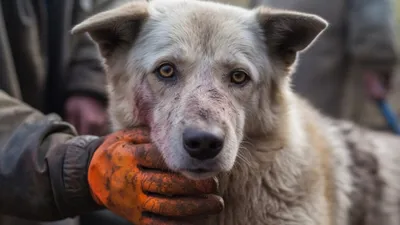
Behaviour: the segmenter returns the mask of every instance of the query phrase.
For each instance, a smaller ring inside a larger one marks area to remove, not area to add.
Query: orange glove
[[[217,180],[213,179],[198,181],[190,180],[181,175],[169,171],[161,155],[151,142],[147,129],[137,128],[132,130],[119,131],[108,136],[100,147],[96,150],[89,166],[88,179],[92,194],[97,203],[106,207],[115,213],[129,220],[136,225],[156,225],[193,224],[199,221],[195,217],[219,213],[223,208],[223,198],[213,194],[217,191]]]

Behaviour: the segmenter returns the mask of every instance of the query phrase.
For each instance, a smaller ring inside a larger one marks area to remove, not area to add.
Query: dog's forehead
[[[151,32],[157,32],[159,37],[165,37],[164,41],[179,41],[184,45],[190,45],[186,47],[201,47],[202,50],[215,50],[224,48],[224,46],[237,44],[238,45],[244,44],[251,41],[252,37],[249,31],[254,25],[252,15],[249,10],[208,2],[176,0],[162,2],[156,0],[150,8],[150,20],[153,28]]]
[[[152,52],[152,58],[158,54],[173,54],[188,58],[192,57],[193,59],[205,56],[212,58],[212,60],[231,61],[243,61],[250,58],[261,58],[259,54],[264,54],[255,43],[261,40],[257,36],[258,25],[256,19],[254,11],[249,10],[233,6],[225,5],[212,2],[206,2],[191,0],[156,0],[151,2],[149,9],[150,17],[144,28],[143,36],[141,38],[142,46],[146,45],[146,52]]]

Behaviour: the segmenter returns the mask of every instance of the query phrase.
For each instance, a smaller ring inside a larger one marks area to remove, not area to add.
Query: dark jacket
[[[21,100],[42,112],[62,114],[65,99],[69,96],[77,93],[92,96],[102,101],[106,101],[105,86],[105,76],[101,64],[96,46],[87,35],[71,36],[70,31],[73,26],[92,14],[106,9],[119,0],[70,0],[66,1],[46,0],[0,0],[0,88],[13,97]]]
[[[105,83],[105,75],[101,66],[96,46],[87,35],[72,36],[70,32],[71,28],[88,16],[125,2],[128,0],[70,0],[66,1],[46,0],[0,0],[0,89],[22,102],[12,99],[3,92],[0,93],[0,225],[29,225],[40,224],[31,221],[3,215],[4,214],[43,221],[59,219],[77,215],[96,208],[89,194],[86,181],[86,169],[94,146],[86,147],[92,138],[87,137],[75,138],[76,133],[73,127],[63,122],[55,115],[45,116],[41,113],[56,113],[63,117],[64,100],[73,94],[84,94],[106,102]],[[77,220],[62,220],[54,224],[78,224]],[[38,110],[33,110],[30,106]]]
[[[70,125],[61,121],[57,115],[51,115],[45,116],[39,112],[0,91],[0,214],[15,216],[27,219],[44,221],[55,220],[71,217],[101,208],[92,200],[87,180],[87,169],[93,153],[101,143],[101,138],[90,136],[77,136],[74,128]],[[0,224],[19,224],[15,218],[0,216]]]

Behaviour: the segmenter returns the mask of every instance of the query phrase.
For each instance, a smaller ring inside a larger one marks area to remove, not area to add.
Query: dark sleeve
[[[93,97],[105,103],[106,99],[106,77],[101,62],[101,58],[96,45],[87,34],[71,35],[71,56],[67,70],[66,89],[66,97],[73,95],[81,95]],[[79,3],[79,1],[75,1],[72,17],[72,26],[80,22],[84,19],[92,14],[92,10],[93,5],[90,7],[84,7],[84,5]]]
[[[89,162],[93,153],[102,140],[92,136],[77,136],[74,128],[70,125],[61,121],[57,115],[44,115],[24,104],[10,97],[0,90],[0,214],[4,214],[29,219],[45,221],[62,219],[101,208],[92,200],[87,180],[87,170]]]
[[[72,56],[69,65],[67,76],[67,97],[73,95],[84,95],[93,97],[105,103],[107,102],[106,87],[106,76],[103,67],[100,54],[96,45],[89,36],[88,34],[72,35]],[[75,4],[72,22],[74,24],[80,23],[89,16],[113,8],[132,0],[94,0],[90,7],[85,7],[79,3]]]
[[[67,81],[66,88],[67,90],[66,97],[73,95],[81,95],[93,97],[106,104],[107,99],[106,92],[106,76],[102,64],[100,55],[96,45],[89,36],[88,34],[71,35],[72,41],[72,51],[67,74]],[[73,25],[83,21],[87,17],[114,7],[126,2],[128,0],[94,0],[90,7],[84,7],[84,4],[79,3],[75,4],[72,22]]]
[[[86,34],[81,34],[74,37],[73,51],[67,74],[66,97],[73,95],[81,95],[93,97],[106,104],[106,76],[101,63],[99,54],[96,46]]]

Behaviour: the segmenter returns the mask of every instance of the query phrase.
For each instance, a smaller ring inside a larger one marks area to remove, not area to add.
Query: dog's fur
[[[263,7],[250,10],[222,4],[192,0],[156,0],[148,2],[133,2],[89,18],[74,28],[73,33],[88,32],[99,47],[108,76],[110,101],[109,111],[115,129],[127,128],[145,124],[151,126],[151,135],[169,167],[193,179],[200,179],[218,175],[220,179],[220,189],[225,201],[225,209],[220,215],[210,218],[209,224],[232,225],[283,225],[294,224],[310,225],[314,224],[335,225],[355,224],[388,225],[399,223],[400,167],[400,141],[397,137],[360,128],[348,122],[332,120],[321,115],[290,90],[290,76],[295,65],[297,54],[307,48],[328,25],[322,18],[312,15]],[[182,130],[189,126],[195,126],[212,131],[216,130],[224,134],[225,144],[220,154],[212,159],[201,161],[190,157],[182,146]],[[166,81],[158,78],[154,71],[163,62],[174,63],[176,70],[176,79]],[[240,86],[230,83],[230,73],[236,69],[245,70],[251,79],[245,84]],[[208,172],[197,173],[192,170],[201,168]]]

